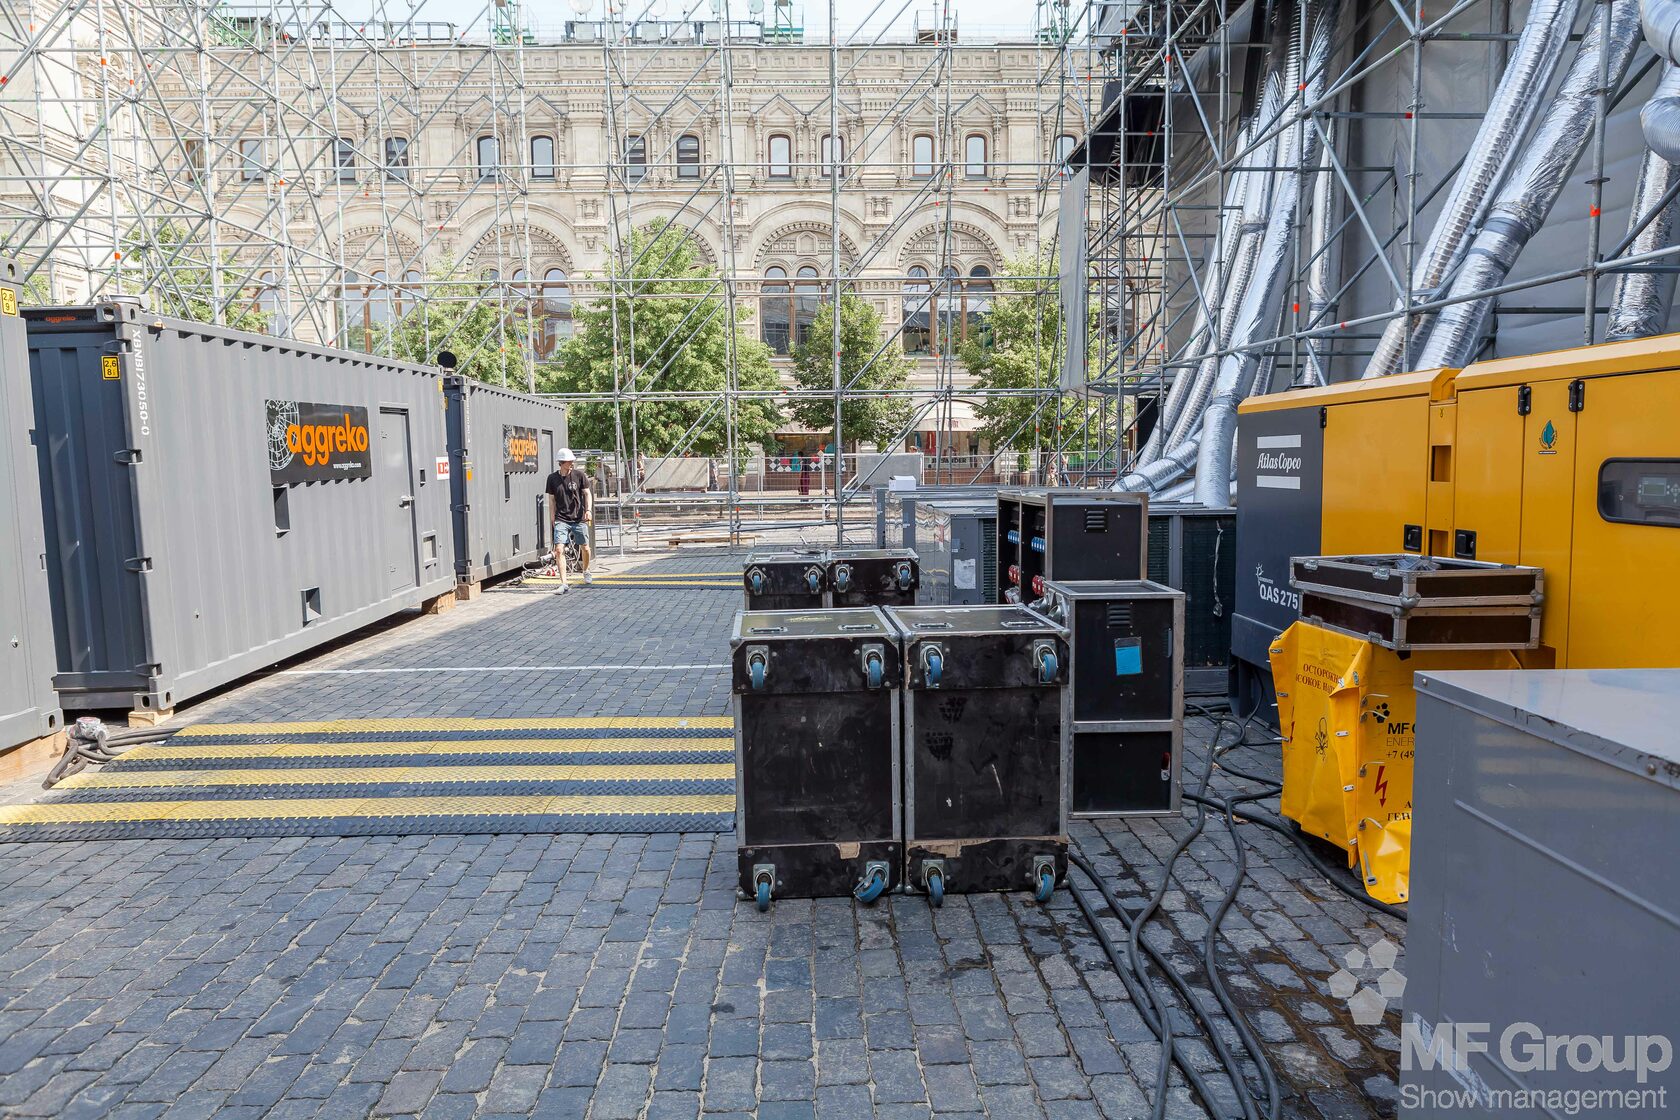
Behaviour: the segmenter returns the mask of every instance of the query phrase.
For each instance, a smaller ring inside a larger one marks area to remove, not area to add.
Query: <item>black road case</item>
[[[1180,810],[1184,688],[1184,596],[1180,591],[1147,581],[1073,581],[1047,583],[1043,612],[1069,630],[1071,712],[1071,811],[1075,816],[1146,815],[1176,813]]]
[[[746,556],[743,571],[745,609],[749,611],[821,609],[826,606],[827,576],[825,554],[820,550],[779,549],[755,549]]]
[[[1037,490],[1001,490],[998,495],[998,560],[1000,597],[1028,603],[1042,596],[1043,581],[1145,579],[1148,561],[1147,497],[1143,494],[1089,489],[1041,489]]]
[[[1540,639],[1543,574],[1541,568],[1403,553],[1342,556],[1292,557],[1290,583],[1301,592],[1301,616],[1308,621],[1397,650],[1536,648]]]
[[[739,889],[765,909],[773,897],[828,897],[854,893],[867,902],[898,885],[902,863],[898,692],[901,681],[898,633],[879,609],[738,613],[732,640],[732,683],[736,744]]]
[[[828,553],[827,578],[832,606],[836,608],[852,608],[876,606],[915,606],[920,582],[919,558],[914,550],[903,548],[866,549],[833,549]]]
[[[904,658],[904,800],[906,889],[924,892],[936,906],[946,893],[1026,889],[1045,900],[1066,870],[1068,800],[1066,646],[1065,631],[1044,617],[1016,606],[890,608],[886,613],[902,635]]]

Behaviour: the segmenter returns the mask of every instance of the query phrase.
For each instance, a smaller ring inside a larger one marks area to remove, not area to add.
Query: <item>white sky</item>
[[[522,0],[527,24],[543,29],[557,29],[569,19],[600,18],[608,2],[620,3],[628,17],[647,12],[646,18],[671,20],[711,17],[711,0]],[[871,35],[889,24],[893,30],[909,31],[919,17],[924,26],[938,25],[937,0],[859,0],[837,0],[837,24],[844,35],[865,26]],[[991,37],[1030,33],[1038,0],[950,0],[961,33]],[[338,7],[346,13],[381,10],[387,18],[404,18],[412,11],[416,19],[449,22],[464,26],[484,26],[490,0],[342,0]],[[826,36],[829,0],[793,0],[794,12],[803,15],[803,26],[815,35]],[[749,0],[727,0],[732,18],[749,19]],[[587,14],[579,16],[576,7],[587,7]],[[763,0],[767,10],[775,0]]]

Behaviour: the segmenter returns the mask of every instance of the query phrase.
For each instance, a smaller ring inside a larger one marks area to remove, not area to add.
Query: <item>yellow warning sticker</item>
[[[15,317],[18,315],[18,302],[16,290],[8,287],[0,287],[0,315]]]
[[[120,369],[119,358],[115,355],[110,354],[101,356],[101,374],[103,380],[120,380]]]

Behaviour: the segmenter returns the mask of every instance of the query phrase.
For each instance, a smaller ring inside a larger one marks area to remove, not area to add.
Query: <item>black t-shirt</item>
[[[546,493],[554,499],[555,516],[558,520],[570,522],[582,522],[585,517],[585,505],[589,484],[587,476],[583,471],[575,468],[565,475],[557,469],[547,478]]]

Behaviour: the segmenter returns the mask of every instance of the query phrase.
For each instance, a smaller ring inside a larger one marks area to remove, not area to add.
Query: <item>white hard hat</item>
[[[570,448],[562,448],[557,452],[556,463],[565,462],[574,462],[576,457]]]

